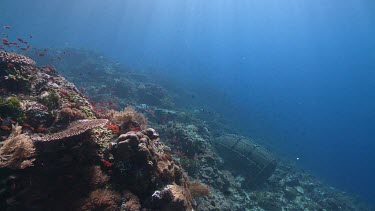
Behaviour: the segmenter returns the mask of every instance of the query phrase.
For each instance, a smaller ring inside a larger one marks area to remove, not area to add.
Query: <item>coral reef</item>
[[[48,49],[49,54],[42,57],[35,58],[39,64],[49,64],[51,59],[64,58],[53,64],[67,79],[75,84],[91,101],[96,102],[97,109],[111,109],[116,110],[131,105],[135,106],[142,103],[165,108],[171,108],[174,104],[171,97],[166,89],[165,89],[148,74],[135,71],[128,67],[122,65],[117,62],[114,62],[103,56],[97,53],[81,49],[64,49],[62,50]]]
[[[1,133],[6,133],[6,140],[1,142],[0,153],[0,200],[0,210],[134,210],[158,208],[162,210],[175,209],[192,209],[192,204],[186,176],[170,155],[170,150],[159,140],[159,134],[152,128],[146,129],[147,119],[141,114],[129,107],[122,112],[113,112],[110,119],[96,119],[103,116],[85,97],[74,85],[67,81],[52,67],[39,68],[32,62],[21,56],[5,53],[0,55],[20,59],[17,64],[22,68],[33,71],[32,75],[27,71],[20,72],[27,80],[28,93],[20,89],[10,89],[7,83],[0,83],[0,90],[9,90],[0,95],[2,108],[9,109],[3,113]],[[128,127],[116,135],[108,127],[109,120]],[[153,200],[152,195],[155,191],[163,190],[171,186],[170,191],[165,191],[163,200]],[[5,80],[9,73],[2,71],[8,67],[1,66],[2,75],[0,80]],[[9,127],[15,123],[13,130]]]
[[[127,178],[127,180],[123,179],[118,180],[123,182],[117,185],[124,187],[127,190],[134,194],[142,201],[146,201],[151,207],[164,210],[170,210],[174,207],[179,210],[191,208],[191,201],[190,194],[187,183],[187,178],[179,166],[175,164],[172,158],[168,155],[170,150],[159,140],[159,136],[154,129],[149,128],[140,132],[131,131],[125,134],[120,135],[111,145],[111,153],[113,154],[115,170],[114,175],[119,178]],[[157,200],[151,197],[155,190],[164,190],[168,189],[172,187],[167,197]]]
[[[191,201],[190,197],[190,193],[185,189],[180,186],[174,185],[167,185],[162,191],[154,193],[153,195],[153,199],[156,203],[161,204],[161,206],[157,206],[153,209],[159,209],[168,211],[179,210],[191,210],[192,206],[190,202]]]
[[[0,51],[0,58],[1,62],[9,64],[9,63],[16,64],[24,65],[35,66],[36,64],[36,62],[30,58],[19,54],[6,52],[2,51]]]
[[[236,149],[242,156],[251,157],[257,154],[245,154],[247,150],[235,148],[252,139],[236,135],[235,129],[216,113],[192,106],[178,107],[172,107],[174,99],[168,90],[155,83],[156,79],[148,75],[127,70],[122,72],[120,65],[84,50],[68,49],[61,51],[50,49],[48,55],[38,59],[38,64],[50,61],[51,57],[61,56],[66,50],[70,56],[52,66],[47,64],[38,69],[33,61],[26,57],[12,53],[0,53],[0,135],[4,141],[0,143],[0,210],[211,210],[374,210],[369,206],[347,194],[321,183],[317,179],[282,160],[276,156],[268,160],[268,154],[262,151],[255,152],[266,157],[251,160],[260,166],[266,161],[275,159],[279,163],[261,180],[253,180],[251,175],[245,173],[251,166],[247,159],[239,159],[231,149]],[[61,76],[59,72],[80,87],[81,92],[71,83]],[[251,146],[258,150],[257,143],[253,142]],[[218,148],[218,142],[228,147]],[[117,108],[126,108],[119,112]]]
[[[29,81],[32,76],[31,74],[33,70],[36,63],[31,58],[23,56],[18,54],[5,52],[1,51],[0,54],[0,78],[1,76],[0,82],[6,84],[6,90],[12,91],[16,91],[27,92],[29,89]]]
[[[122,133],[129,131],[136,131],[147,128],[147,121],[146,117],[142,114],[137,112],[136,111],[135,109],[129,106],[125,107],[123,111],[121,111],[109,110],[107,113],[107,117],[115,124],[119,126],[121,134]]]

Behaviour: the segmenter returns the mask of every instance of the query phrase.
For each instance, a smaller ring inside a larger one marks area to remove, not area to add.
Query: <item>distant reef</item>
[[[223,117],[214,112],[207,113],[203,110],[187,106],[176,106],[178,91],[164,88],[152,74],[133,71],[95,53],[79,49],[47,49],[43,56],[34,59],[14,53],[0,51],[0,210],[119,210],[123,211],[148,210],[337,210],[374,210],[369,206],[353,197],[320,182],[310,175],[288,164],[248,137],[240,136],[227,125]]]

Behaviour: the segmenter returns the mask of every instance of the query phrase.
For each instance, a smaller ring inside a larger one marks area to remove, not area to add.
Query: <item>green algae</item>
[[[14,117],[15,116],[19,116],[21,113],[20,104],[20,100],[16,97],[10,97],[6,98],[0,97],[0,116],[10,116]]]
[[[47,96],[44,97],[39,99],[38,101],[42,104],[46,106],[49,110],[57,109],[59,106],[59,102],[60,98],[58,94],[53,90],[49,90]]]

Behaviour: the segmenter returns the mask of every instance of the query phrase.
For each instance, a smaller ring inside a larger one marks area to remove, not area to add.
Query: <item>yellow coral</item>
[[[21,134],[22,127],[17,125],[13,127],[12,133],[7,140],[4,141],[0,149],[0,167],[7,167],[13,169],[23,169],[27,167],[32,166],[35,159],[36,154],[35,147],[32,140],[26,135]]]

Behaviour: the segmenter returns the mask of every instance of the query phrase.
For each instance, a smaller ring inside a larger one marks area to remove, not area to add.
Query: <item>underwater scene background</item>
[[[114,110],[120,110],[129,105],[136,106],[145,105],[193,113],[197,117],[212,127],[254,140],[289,165],[317,178],[326,185],[336,188],[373,206],[375,198],[375,141],[375,2],[369,0],[353,1],[292,0],[282,1],[273,0],[261,1],[202,1],[188,0],[184,1],[166,0],[162,1],[84,0],[40,0],[36,1],[14,0],[0,0],[0,24],[2,37],[10,41],[22,38],[23,47],[30,45],[30,49],[22,50],[2,44],[5,50],[28,55],[37,62],[37,66],[50,65],[96,103],[104,99],[116,98]],[[158,95],[147,98],[140,93],[118,94],[128,90],[162,90]],[[161,125],[166,124],[169,120],[145,115],[149,120]],[[118,91],[117,80],[121,80],[124,74],[129,76]],[[109,89],[103,93],[93,88],[100,84]],[[275,206],[263,206],[265,210],[277,210]],[[141,84],[156,84],[161,87],[147,86]],[[340,205],[330,210],[341,210]]]

